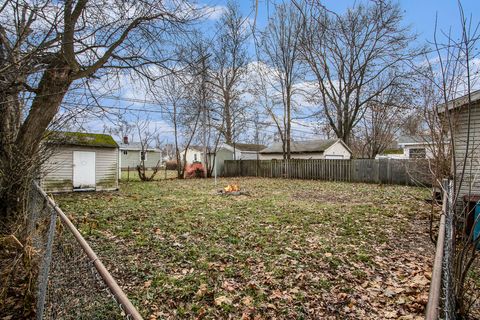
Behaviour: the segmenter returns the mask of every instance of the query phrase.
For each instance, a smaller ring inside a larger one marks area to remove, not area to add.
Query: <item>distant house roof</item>
[[[191,149],[202,152],[204,151],[204,147],[196,145],[191,145],[190,144],[189,149]]]
[[[117,148],[118,146],[114,139],[110,135],[106,134],[89,133],[77,132],[68,132],[57,131],[53,132],[50,132],[46,138],[47,143],[62,145],[87,146],[92,147],[96,147]]]
[[[131,142],[127,144],[119,142],[118,143],[120,150],[140,151],[142,150],[142,144],[139,142]],[[148,151],[155,151],[160,152],[160,149],[156,148],[149,148],[149,147],[145,149]]]
[[[258,152],[266,148],[266,146],[265,145],[257,144],[238,143],[237,143],[233,144],[227,144],[230,146],[241,151],[245,151]]]
[[[412,144],[426,144],[431,142],[431,140],[429,137],[421,136],[402,136],[398,138],[398,143],[399,145]]]
[[[323,152],[336,143],[339,142],[341,143],[350,151],[348,147],[345,145],[341,139],[330,139],[326,140],[320,140],[298,141],[291,141],[291,153],[312,153]],[[270,154],[283,153],[282,142],[272,144],[272,145],[267,148],[260,151],[261,154]]]
[[[458,108],[464,106],[468,103],[468,98],[469,98],[468,94],[451,100],[447,103],[448,106],[448,110],[450,110]],[[480,100],[480,90],[479,90],[472,92],[470,95],[470,97],[472,104],[478,103]],[[445,112],[445,103],[438,105],[438,112],[441,113]]]

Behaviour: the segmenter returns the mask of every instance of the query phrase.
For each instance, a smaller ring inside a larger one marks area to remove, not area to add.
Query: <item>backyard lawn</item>
[[[122,182],[136,181],[140,181],[140,179],[138,173],[135,168],[131,168],[128,170],[122,170],[121,173],[121,177],[120,177]],[[160,169],[156,174],[154,178],[154,180],[172,179],[177,177],[177,173],[176,170],[168,170]],[[146,173],[147,176],[151,176],[153,172],[152,170],[147,170]]]
[[[427,298],[434,246],[428,240],[428,217],[431,207],[423,200],[429,196],[428,190],[410,187],[294,180],[250,178],[220,179],[216,189],[212,180],[163,180],[147,183],[135,181],[122,182],[120,192],[69,194],[55,197],[64,211],[69,214],[105,264],[146,319],[364,319],[413,319],[422,317]],[[230,183],[237,183],[249,194],[237,196],[219,196],[216,190]]]

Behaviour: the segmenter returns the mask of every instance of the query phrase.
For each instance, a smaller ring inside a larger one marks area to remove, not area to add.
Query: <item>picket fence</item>
[[[257,177],[280,178],[303,179],[334,181],[378,183],[388,184],[411,185],[431,185],[432,179],[431,172],[428,161],[423,159],[414,160],[384,159],[352,159],[348,160],[318,159],[291,159],[289,160],[225,160],[224,165],[223,176],[227,177],[248,176]]]

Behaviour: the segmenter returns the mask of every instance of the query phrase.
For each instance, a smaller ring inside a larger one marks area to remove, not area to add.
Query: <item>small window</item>
[[[199,161],[197,159],[197,155],[195,152],[194,157],[194,161]]]
[[[145,151],[140,151],[140,160],[145,161],[147,160],[147,152]]]
[[[416,159],[425,159],[426,157],[426,152],[425,148],[416,148],[414,149],[410,149],[409,152],[409,158]]]
[[[123,150],[123,154],[126,155],[128,154],[128,151],[127,150]]]

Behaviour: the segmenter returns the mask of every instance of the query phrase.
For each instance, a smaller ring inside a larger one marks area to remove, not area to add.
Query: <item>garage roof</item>
[[[297,141],[291,141],[291,153],[312,153],[323,152],[334,144],[338,142],[343,143],[340,139],[329,139],[325,140],[319,140]],[[261,154],[270,154],[283,153],[282,143],[278,142],[273,144],[267,148],[260,151]],[[344,146],[349,150],[348,147]]]

